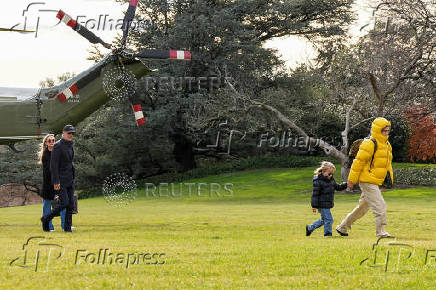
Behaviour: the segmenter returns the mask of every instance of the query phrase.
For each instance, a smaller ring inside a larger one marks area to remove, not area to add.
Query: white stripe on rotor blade
[[[184,51],[182,51],[178,50],[177,53],[177,59],[184,59],[185,58],[185,54]]]
[[[143,112],[141,111],[137,111],[139,112],[134,112],[135,118],[137,120],[142,119],[140,118],[144,118]]]
[[[68,23],[71,19],[71,17],[69,15],[65,14],[64,13],[64,18],[63,16],[62,20],[65,24],[69,24]]]

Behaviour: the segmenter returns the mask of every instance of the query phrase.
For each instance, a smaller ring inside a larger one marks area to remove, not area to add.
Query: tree
[[[195,149],[195,144],[205,139],[204,132],[214,124],[229,118],[228,108],[226,98],[233,98],[225,89],[225,79],[231,77],[238,90],[255,95],[269,95],[277,87],[277,96],[284,97],[279,88],[281,75],[286,80],[286,75],[279,72],[283,70],[282,63],[274,50],[264,48],[263,43],[269,39],[286,35],[311,35],[322,38],[326,38],[344,33],[352,15],[350,7],[352,1],[335,0],[326,2],[320,0],[310,1],[217,1],[203,0],[153,1],[141,1],[137,17],[150,19],[153,24],[146,31],[132,31],[130,35],[129,46],[139,50],[145,48],[172,49],[186,49],[192,52],[193,60],[187,63],[143,60],[151,69],[158,68],[158,77],[193,78],[193,83],[185,84],[174,90],[144,78],[137,83],[149,125],[142,131],[129,133],[146,138],[156,136],[169,140],[176,147],[172,151],[175,155],[185,152],[185,156],[173,156],[181,163],[179,169],[186,170],[195,166],[194,154],[206,154]],[[129,140],[117,127],[123,127],[124,121],[104,124],[115,140]],[[212,89],[207,83],[197,86],[203,77],[220,81],[220,89]],[[113,104],[108,106],[106,114],[110,115],[118,109]],[[134,152],[139,144],[130,140],[127,146]],[[90,57],[98,61],[102,55],[95,50]],[[239,119],[236,125],[247,124],[246,120]],[[157,157],[144,151],[142,155]],[[95,135],[92,142],[96,142],[100,135]],[[116,157],[115,162],[125,163]],[[95,156],[102,156],[94,153],[89,154]],[[298,102],[303,103],[302,97]],[[186,160],[186,156],[193,157]]]
[[[39,82],[40,87],[43,88],[49,88],[66,81],[75,76],[75,74],[70,72],[69,72],[59,75],[56,79],[48,78],[48,77],[43,80]]]
[[[333,92],[334,96],[327,101],[326,109],[332,106],[341,112],[344,117],[345,128],[342,132],[343,145],[340,150],[322,140],[314,138],[311,143],[322,148],[329,155],[340,161],[344,168],[347,163],[348,133],[357,126],[377,116],[385,116],[387,106],[389,114],[397,114],[403,111],[401,107],[408,103],[419,103],[434,107],[434,86],[435,44],[434,5],[429,2],[409,0],[403,1],[382,2],[378,7],[386,15],[395,15],[395,19],[390,19],[382,35],[380,21],[376,24],[375,28],[355,46],[332,45],[331,47],[342,48],[334,54],[326,54],[320,55],[329,61],[329,66],[324,65],[320,66],[325,72],[329,89]],[[301,136],[307,138],[308,134],[298,125],[279,109],[265,102],[260,102],[252,99],[248,109],[259,109],[268,111],[287,127],[291,128]],[[365,84],[365,79],[368,79],[377,101],[375,106],[371,105],[373,101],[368,98],[368,88]],[[241,95],[234,87],[234,95]],[[347,173],[343,172],[342,177],[346,179]],[[353,118],[357,124],[350,125]],[[251,99],[245,95],[241,98]],[[371,108],[376,109],[374,114]]]
[[[358,52],[364,60],[362,69],[366,74],[370,82],[377,101],[377,116],[384,116],[387,105],[390,110],[410,105],[417,101],[423,105],[435,107],[434,96],[436,81],[436,20],[435,9],[436,5],[434,1],[424,0],[395,0],[393,1],[383,1],[376,7],[375,14],[377,18],[374,29],[360,42]]]
[[[38,189],[42,189],[42,165],[38,164],[38,158],[37,154],[40,148],[41,140],[28,140],[17,145],[17,149],[23,152],[16,153],[6,147],[1,146],[6,150],[0,150],[0,172],[3,172],[0,176],[0,184],[4,184],[13,183],[29,185]]]
[[[429,113],[426,108],[420,107],[411,107],[405,114],[409,121],[411,125],[412,130],[412,134],[409,140],[409,148],[408,152],[409,156],[411,162],[419,161],[430,162],[436,162],[436,120],[435,113]]]

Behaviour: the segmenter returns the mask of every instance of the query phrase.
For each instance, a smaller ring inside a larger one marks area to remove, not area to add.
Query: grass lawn
[[[124,208],[114,208],[99,197],[79,201],[79,214],[73,216],[74,232],[69,234],[60,231],[59,218],[55,219],[55,232],[43,233],[39,220],[42,210],[41,205],[0,209],[0,289],[36,288],[45,289],[87,289],[212,288],[256,288],[383,289],[436,289],[436,227],[434,215],[436,211],[436,188],[426,187],[392,190],[384,193],[388,208],[388,231],[396,236],[396,242],[409,245],[388,245],[388,241],[382,240],[377,255],[377,267],[371,267],[375,253],[371,246],[376,242],[374,220],[370,212],[354,225],[349,237],[324,238],[320,228],[307,238],[303,227],[318,218],[318,214],[312,214],[309,202],[313,168],[256,170],[225,174],[189,181],[196,184],[190,197],[186,186],[182,185],[182,197],[172,197],[170,185],[154,195],[140,188],[136,200]],[[335,197],[334,226],[357,204],[359,196],[339,193]],[[100,249],[108,249],[115,257],[118,253],[119,264],[92,263]],[[43,236],[27,245],[27,267],[23,267],[23,245],[29,237]],[[209,197],[210,182],[220,187],[219,192],[214,191]],[[386,249],[389,249],[388,270],[384,270]],[[232,184],[232,192],[223,190],[224,183]],[[39,250],[38,268],[35,273],[35,255]],[[62,246],[63,256],[57,259],[56,254]],[[37,244],[42,240],[59,246]],[[200,197],[197,190],[198,183],[207,183],[201,186]],[[425,259],[428,250],[435,250],[429,253],[427,265]],[[21,256],[11,267],[10,261]],[[131,264],[126,268],[128,254]],[[150,261],[164,264],[144,264]],[[180,185],[175,183],[176,195]],[[413,255],[406,260],[409,251]],[[361,260],[371,258],[360,265]],[[156,254],[153,258],[145,253]],[[52,249],[50,258],[47,249]],[[134,259],[141,263],[132,264]]]

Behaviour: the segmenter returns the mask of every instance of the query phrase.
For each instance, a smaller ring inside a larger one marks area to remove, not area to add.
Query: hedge
[[[436,168],[426,167],[411,167],[407,168],[394,169],[394,183],[400,184],[415,185],[436,186]]]
[[[159,184],[160,183],[180,182],[187,180],[201,178],[208,176],[252,169],[271,168],[293,168],[314,167],[319,166],[321,161],[325,160],[335,163],[334,159],[328,157],[285,155],[264,155],[266,156],[253,157],[227,162],[217,163],[211,166],[203,167],[180,173],[167,173],[149,177],[141,180],[135,180],[138,187],[143,187],[147,183]],[[102,195],[101,188],[96,188],[84,190],[79,192],[79,199],[83,199]]]

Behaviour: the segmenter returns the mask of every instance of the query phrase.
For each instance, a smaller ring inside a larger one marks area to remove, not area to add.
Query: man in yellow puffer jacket
[[[386,204],[379,188],[383,183],[388,172],[393,183],[392,154],[392,147],[388,140],[389,135],[391,128],[391,123],[384,118],[376,118],[372,123],[371,134],[371,138],[376,140],[377,144],[377,149],[375,153],[374,150],[375,145],[373,141],[369,139],[365,139],[361,144],[358,152],[350,170],[347,187],[352,188],[358,182],[362,191],[359,203],[353,211],[348,214],[342,222],[336,229],[341,236],[347,236],[352,224],[358,219],[365,215],[370,208],[375,216],[376,230],[376,237],[391,237],[391,235],[383,230],[387,223],[386,212]],[[371,161],[374,152],[374,157],[373,162]]]

